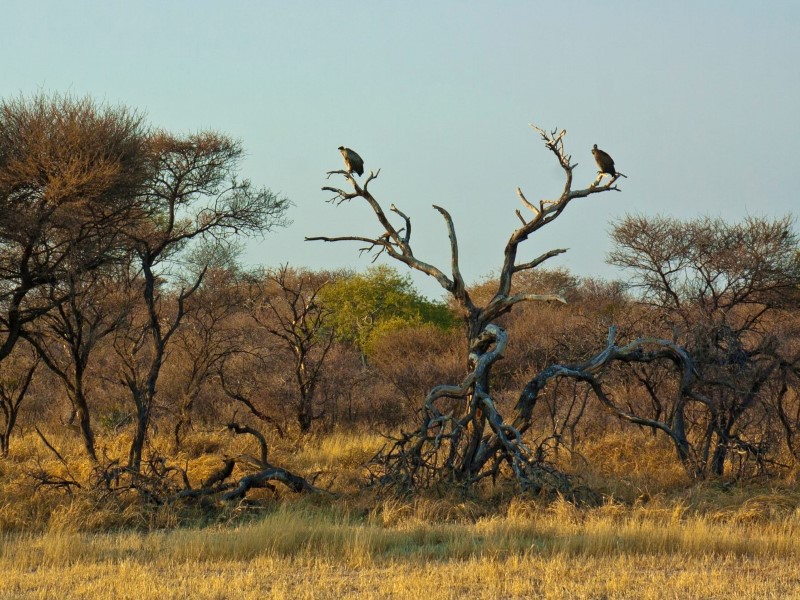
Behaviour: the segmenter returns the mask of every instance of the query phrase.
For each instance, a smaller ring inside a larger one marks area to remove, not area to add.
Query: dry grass
[[[423,501],[407,505],[384,503],[363,517],[339,508],[299,504],[280,507],[256,522],[235,527],[136,533],[87,534],[56,532],[41,534],[7,534],[2,538],[0,596],[18,598],[85,597],[152,598],[360,597],[365,598],[473,597],[622,598],[661,598],[800,597],[800,575],[794,567],[800,557],[800,510],[759,523],[709,516],[687,516],[669,507],[633,508],[610,505],[594,509],[578,509],[563,501],[547,507],[515,500],[500,516],[427,522],[433,509]]]
[[[668,450],[651,439],[606,439],[584,450],[603,471],[583,470],[584,479],[607,491],[609,499],[602,507],[581,508],[564,501],[524,500],[498,487],[482,498],[418,498],[412,501],[386,500],[357,488],[363,464],[383,442],[377,435],[340,434],[285,443],[273,449],[272,460],[305,474],[316,473],[341,494],[338,498],[265,497],[261,509],[242,504],[208,517],[177,508],[145,509],[132,498],[104,499],[78,489],[71,499],[60,493],[35,491],[24,472],[40,466],[67,476],[66,467],[43,451],[35,437],[22,439],[13,457],[0,465],[0,598],[343,598],[454,598],[469,595],[476,598],[800,598],[800,490],[795,483],[727,487],[719,484],[689,485],[670,464]],[[220,453],[252,453],[245,439],[214,434],[193,437],[175,460],[186,461],[194,481],[218,467]],[[78,452],[70,440],[58,440],[65,453]],[[77,479],[86,473],[80,461],[69,470]],[[106,440],[105,453],[124,452]]]

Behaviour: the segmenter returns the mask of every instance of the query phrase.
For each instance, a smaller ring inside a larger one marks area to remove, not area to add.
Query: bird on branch
[[[627,178],[627,176],[615,170],[615,166],[614,161],[611,156],[602,150],[598,149],[597,144],[593,145],[592,153],[599,168],[600,168],[598,181],[606,174],[611,176],[612,180],[606,185],[610,185],[620,176]]]
[[[360,176],[363,175],[364,169],[364,164],[362,158],[353,150],[343,146],[338,147],[338,149],[341,153],[344,159],[346,170],[350,173],[354,172]]]

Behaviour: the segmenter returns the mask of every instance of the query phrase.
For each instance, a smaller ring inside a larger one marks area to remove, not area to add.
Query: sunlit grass
[[[298,468],[304,468],[308,470],[336,470],[359,469],[370,459],[387,443],[387,439],[375,433],[369,432],[352,432],[338,431],[328,435],[309,438],[291,459]]]
[[[636,509],[612,505],[582,510],[562,501],[546,506],[516,500],[499,516],[426,523],[421,517],[431,513],[430,507],[408,504],[403,520],[397,518],[400,505],[378,505],[370,515],[354,514],[340,508],[305,505],[282,506],[257,521],[238,526],[137,533],[83,534],[79,533],[7,534],[1,538],[0,567],[5,574],[0,584],[1,597],[45,598],[54,593],[63,598],[98,597],[108,592],[119,598],[148,597],[242,598],[271,597],[457,597],[462,593],[478,597],[640,597],[644,598],[789,597],[800,592],[800,574],[793,567],[800,557],[800,512],[796,511],[764,523],[709,515],[687,516],[666,506]],[[394,515],[387,526],[380,517],[384,509]]]
[[[514,489],[488,488],[475,495],[422,496],[411,499],[384,498],[363,487],[364,464],[386,440],[372,433],[342,432],[275,442],[270,459],[303,475],[319,474],[319,481],[337,493],[330,496],[311,497],[261,491],[256,504],[233,504],[208,513],[183,506],[143,506],[133,494],[105,497],[82,487],[71,494],[35,488],[28,474],[38,468],[83,481],[89,469],[79,458],[62,465],[32,435],[19,440],[16,453],[0,465],[0,598],[341,598],[531,598],[731,598],[800,598],[800,578],[794,565],[800,563],[800,490],[794,480],[728,485],[713,482],[690,484],[670,460],[670,448],[650,438],[602,438],[582,449],[593,461],[572,465],[585,481],[605,493],[601,506],[576,506],[563,499],[523,498]],[[194,434],[173,459],[187,466],[191,481],[199,481],[220,465],[221,456],[254,453],[250,439],[214,432]],[[76,440],[53,438],[66,454],[81,456]],[[124,455],[125,446],[101,439],[107,456]],[[170,440],[155,440],[166,450]]]
[[[473,559],[442,562],[412,561],[394,561],[379,565],[353,567],[325,559],[279,559],[263,556],[250,561],[225,561],[201,563],[144,563],[133,560],[75,565],[61,569],[45,568],[4,579],[0,592],[16,598],[215,598],[259,599],[266,598],[479,598],[786,598],[797,597],[797,578],[784,562],[777,560],[746,560],[706,557],[690,562],[674,557],[659,558],[619,555],[601,559],[560,555],[544,557],[531,554],[523,556]]]

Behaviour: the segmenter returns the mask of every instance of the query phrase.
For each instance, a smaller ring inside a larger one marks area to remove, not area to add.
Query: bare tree
[[[263,398],[265,388],[270,389],[263,381],[262,373],[267,365],[267,358],[251,347],[229,355],[218,365],[216,376],[226,397],[235,403],[234,418],[238,408],[244,408],[248,414],[260,421],[274,427],[280,437],[284,437],[285,433],[278,418],[267,408],[262,405],[259,397]]]
[[[458,245],[454,224],[448,212],[443,207],[433,206],[443,216],[450,241],[451,259],[449,274],[415,256],[411,244],[411,219],[393,204],[389,209],[402,220],[397,227],[368,188],[379,174],[371,172],[362,185],[349,171],[330,171],[327,176],[343,176],[351,190],[328,186],[322,189],[334,193],[333,202],[340,204],[358,198],[364,200],[375,214],[382,231],[373,236],[310,237],[305,239],[330,242],[353,241],[364,243],[363,251],[382,253],[434,278],[448,292],[464,320],[468,347],[468,373],[460,384],[434,386],[425,400],[421,427],[405,435],[381,457],[384,473],[381,480],[416,488],[451,479],[469,484],[488,476],[495,476],[503,465],[508,465],[516,479],[527,489],[540,489],[543,485],[562,489],[570,483],[546,464],[525,443],[523,435],[530,426],[533,408],[542,389],[553,378],[568,377],[587,382],[602,399],[604,394],[598,375],[612,363],[618,361],[651,361],[665,355],[674,360],[683,375],[689,372],[689,359],[677,346],[664,340],[644,339],[622,346],[616,345],[616,329],[610,331],[606,349],[581,364],[551,366],[528,383],[519,398],[513,420],[505,420],[498,410],[491,389],[491,368],[503,355],[509,337],[495,321],[522,301],[565,301],[555,294],[511,293],[514,275],[532,270],[567,250],[553,249],[527,262],[518,262],[518,247],[533,234],[559,217],[572,201],[595,194],[620,190],[612,185],[599,186],[596,181],[584,189],[572,190],[574,165],[564,147],[565,130],[548,132],[534,127],[565,173],[565,186],[557,199],[530,203],[520,189],[516,191],[529,216],[517,211],[521,226],[511,234],[506,245],[496,289],[485,304],[477,305],[467,289],[460,271]],[[458,411],[448,410],[454,399],[461,400],[462,408]],[[649,345],[658,346],[654,351],[644,350]],[[692,377],[685,375],[687,387]]]
[[[301,433],[306,433],[310,430],[314,421],[323,417],[325,413],[318,406],[317,388],[321,379],[323,366],[334,339],[333,332],[326,326],[325,319],[328,312],[318,299],[318,294],[326,282],[314,282],[310,276],[293,272],[285,265],[266,274],[266,281],[256,287],[255,302],[249,314],[263,330],[280,341],[281,345],[290,353],[294,380],[293,388],[296,395],[293,407]]]
[[[771,396],[774,400],[774,409],[777,414],[787,447],[790,453],[794,457],[795,463],[800,462],[800,447],[797,437],[800,432],[800,391],[800,366],[796,362],[792,364],[782,364],[771,391]]]

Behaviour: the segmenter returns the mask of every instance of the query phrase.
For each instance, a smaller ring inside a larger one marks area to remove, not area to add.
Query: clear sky
[[[413,218],[415,254],[444,268],[449,262],[446,236],[434,203],[450,209],[457,227],[465,277],[473,282],[499,266],[507,236],[517,225],[517,185],[534,201],[559,195],[563,174],[528,123],[569,130],[565,143],[577,166],[576,187],[589,185],[597,172],[590,152],[593,142],[610,153],[629,179],[620,179],[622,191],[575,201],[558,220],[524,244],[523,260],[555,247],[571,249],[548,265],[567,266],[579,275],[622,276],[605,263],[610,222],[630,212],[679,216],[782,216],[796,211],[800,123],[800,1],[740,1],[453,1],[287,2],[232,0],[1,0],[3,33],[0,37],[0,96],[60,91],[141,109],[152,124],[179,133],[211,128],[240,139],[248,152],[242,174],[292,199],[291,226],[249,247],[247,261],[272,266],[284,263],[315,268],[367,267],[355,244],[304,243],[305,235],[380,234],[365,205],[327,205],[325,171],[341,168],[340,144],[357,149],[369,169],[382,171],[370,189],[387,205],[392,202]],[[415,283],[431,297],[440,295],[436,283],[415,276]]]

